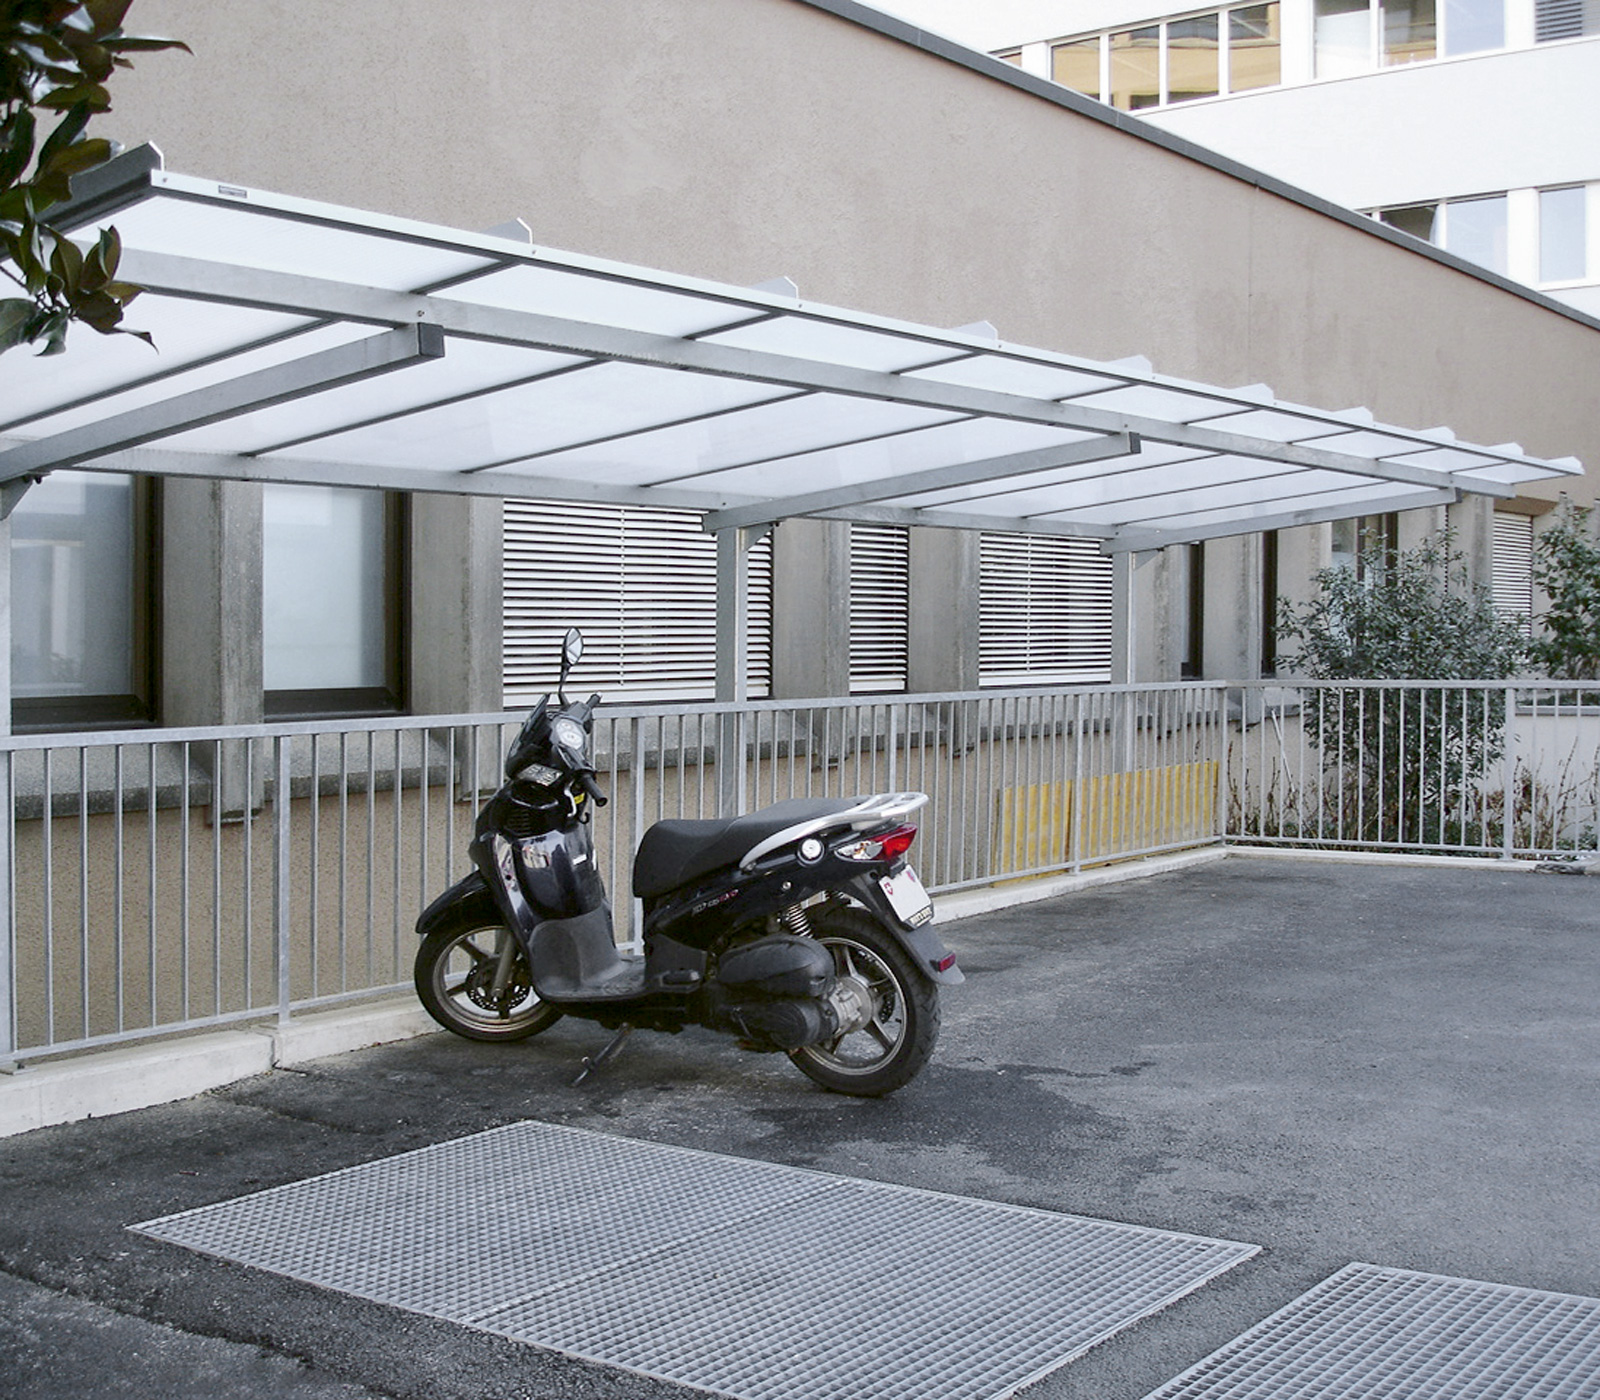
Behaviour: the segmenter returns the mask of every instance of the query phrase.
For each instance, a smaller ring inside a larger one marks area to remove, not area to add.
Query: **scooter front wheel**
[[[458,1035],[476,1041],[516,1041],[540,1033],[561,1018],[560,1010],[541,1000],[533,988],[526,957],[510,931],[503,924],[474,922],[434,929],[424,939],[414,965],[414,983],[423,1006],[438,1024]]]
[[[937,988],[917,971],[914,962],[896,938],[875,919],[860,909],[835,909],[815,920],[813,933],[833,958],[836,978],[852,980],[870,1008],[864,1024],[830,1042],[804,1047],[789,1054],[796,1066],[813,1081],[835,1092],[874,1098],[903,1087],[925,1066],[932,1054],[941,1025]]]

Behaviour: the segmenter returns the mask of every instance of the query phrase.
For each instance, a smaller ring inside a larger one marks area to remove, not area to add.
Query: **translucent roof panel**
[[[1111,550],[1141,548],[1290,521],[1454,499],[1464,490],[1510,496],[1520,482],[1580,472],[1575,460],[1531,458],[1515,445],[1477,447],[1434,425],[1416,430],[1377,422],[1367,409],[1282,403],[1266,385],[1224,388],[1158,374],[1143,358],[1105,362],[1003,343],[986,323],[951,331],[805,302],[786,281],[747,289],[535,246],[524,237],[465,232],[176,175],[145,147],[82,177],[62,222],[92,230],[114,220],[124,239],[123,276],[148,289],[128,315],[158,343],[74,331],[69,355],[43,361],[15,352],[0,366],[0,481],[70,466],[92,470],[237,476],[409,489],[551,495],[701,508],[708,530],[768,523],[799,514],[1006,529],[1082,529]]]

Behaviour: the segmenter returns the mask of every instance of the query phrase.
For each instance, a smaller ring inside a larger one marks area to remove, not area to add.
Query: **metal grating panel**
[[[536,1123],[522,1123],[135,1226],[141,1233],[312,1283],[742,1400],[1004,1397],[1258,1252],[1257,1247],[922,1191]]]
[[[1353,1263],[1145,1398],[1149,1400],[1281,1400],[1365,1400],[1379,1395],[1394,1400],[1591,1400],[1600,1395],[1600,1299],[1546,1292]]]

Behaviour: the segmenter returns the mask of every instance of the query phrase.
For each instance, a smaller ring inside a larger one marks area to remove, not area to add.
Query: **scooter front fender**
[[[475,869],[447,889],[432,901],[418,917],[415,927],[418,935],[424,937],[448,919],[464,916],[482,919],[485,924],[499,921],[503,916],[482,873]]]
[[[851,893],[890,930],[913,958],[917,967],[929,980],[942,985],[958,985],[966,980],[952,956],[929,922],[914,929],[910,928],[898,917],[874,875],[864,872],[850,881],[848,887]]]

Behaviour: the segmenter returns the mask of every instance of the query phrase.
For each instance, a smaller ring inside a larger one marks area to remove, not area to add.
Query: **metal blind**
[[[905,527],[852,524],[850,536],[849,652],[851,693],[886,693],[906,690],[908,671],[909,585],[909,532]]]
[[[525,706],[554,685],[561,637],[570,625],[583,629],[586,653],[574,677],[574,689],[601,691],[609,701],[712,699],[715,679],[716,543],[700,526],[700,514],[690,511],[508,499],[504,512],[504,702],[508,708]],[[750,552],[750,696],[763,698],[771,689],[771,547],[765,540]]]
[[[1530,619],[1533,611],[1532,580],[1531,576],[1533,539],[1532,517],[1508,512],[1496,512],[1493,517],[1492,562],[1492,592],[1495,605],[1503,614]]]
[[[980,545],[980,683],[988,686],[1109,681],[1111,668],[1112,564],[1093,540],[994,533],[983,533]]]
[[[1600,0],[1535,0],[1536,41],[1540,43],[1579,37],[1600,33]]]

